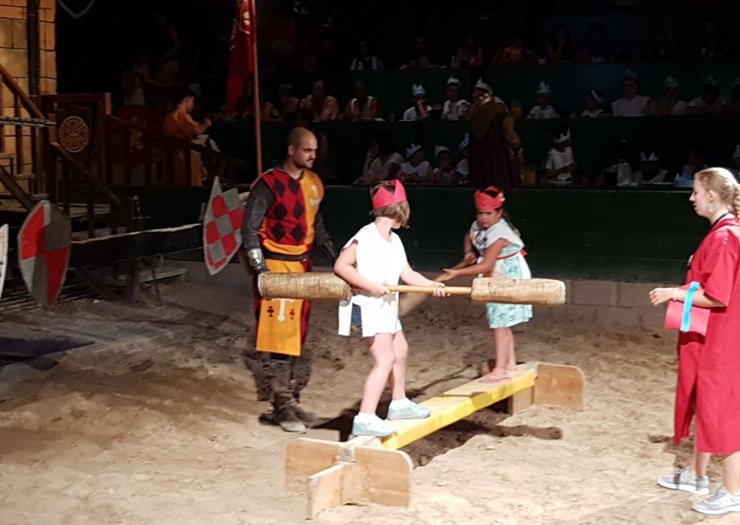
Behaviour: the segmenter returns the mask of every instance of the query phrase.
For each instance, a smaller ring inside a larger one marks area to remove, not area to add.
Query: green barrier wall
[[[516,128],[523,141],[527,163],[538,165],[551,145],[552,132],[557,126],[566,125],[572,129],[574,155],[582,170],[591,173],[597,173],[611,163],[613,146],[619,139],[628,139],[636,155],[643,147],[657,151],[664,167],[674,174],[684,164],[686,151],[689,144],[700,139],[710,146],[710,164],[729,165],[736,144],[740,142],[740,130],[737,117],[651,117],[645,118],[564,119],[537,121],[522,119],[517,121]],[[423,123],[397,122],[332,122],[315,126],[327,135],[329,143],[329,161],[332,173],[337,183],[350,183],[361,174],[366,153],[374,134],[381,129],[392,133],[400,153],[408,142],[419,141],[425,146],[428,159],[432,159],[435,145],[447,145],[457,156],[457,146],[470,125],[466,122],[427,121]],[[238,157],[254,163],[254,130],[247,124],[239,122],[221,122],[214,125],[211,135],[224,153]],[[288,129],[286,123],[268,122],[263,125],[263,157],[265,167],[270,166],[272,161],[281,161],[285,154],[285,138]]]
[[[689,193],[683,191],[586,190],[524,189],[507,194],[507,208],[527,245],[528,259],[535,276],[556,278],[591,279],[643,282],[677,282],[683,279],[687,260],[709,227],[706,221],[696,217],[688,201]],[[474,219],[471,190],[459,189],[409,188],[408,192],[412,213],[411,228],[400,231],[411,265],[420,270],[437,271],[458,261],[461,256],[463,236]],[[207,188],[115,188],[116,192],[123,198],[139,195],[146,228],[168,227],[197,222],[209,192]],[[329,186],[322,207],[327,228],[339,247],[369,220],[370,203],[367,189]],[[190,254],[191,258],[201,259],[199,252]]]

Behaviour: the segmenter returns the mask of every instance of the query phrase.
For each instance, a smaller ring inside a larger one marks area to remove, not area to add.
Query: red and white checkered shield
[[[36,301],[44,307],[55,303],[65,279],[70,254],[71,240],[71,224],[69,219],[57,206],[46,200],[42,200],[33,209],[26,218],[18,234],[18,246],[19,268],[23,279],[29,291]]]
[[[7,257],[8,253],[9,237],[9,228],[7,224],[0,227],[0,298],[1,300],[4,284],[8,263]]]
[[[244,209],[240,201],[238,192],[235,187],[223,193],[219,180],[215,177],[204,219],[203,232],[204,258],[209,274],[214,275],[226,266],[242,244],[241,228],[244,215]]]

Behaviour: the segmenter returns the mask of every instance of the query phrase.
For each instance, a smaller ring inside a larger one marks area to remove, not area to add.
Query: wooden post
[[[254,110],[255,132],[256,161],[257,173],[258,178],[263,171],[262,152],[261,127],[261,111],[260,98],[259,75],[258,49],[257,40],[257,27],[256,0],[242,0],[250,2],[251,30],[253,34],[252,40],[253,62],[254,67],[253,78],[253,94]]]

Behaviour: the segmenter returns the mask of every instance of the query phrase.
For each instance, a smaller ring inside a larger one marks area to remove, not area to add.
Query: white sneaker
[[[385,437],[394,434],[396,431],[394,427],[385,421],[374,415],[372,418],[364,420],[358,420],[359,415],[354,417],[351,435],[358,436],[364,436]]]
[[[658,478],[657,482],[661,487],[673,490],[678,490],[696,494],[705,495],[710,493],[709,487],[710,483],[708,476],[695,476],[691,471],[689,467],[685,467],[674,474],[669,476],[662,476]]]
[[[734,494],[728,491],[724,486],[720,485],[713,495],[693,504],[692,509],[698,512],[709,515],[717,515],[732,512],[740,512],[740,494]]]

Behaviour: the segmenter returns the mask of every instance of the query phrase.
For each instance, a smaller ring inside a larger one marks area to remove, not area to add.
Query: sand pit
[[[63,338],[73,349],[0,369],[0,524],[219,524],[304,524],[305,498],[283,490],[284,445],[294,436],[258,423],[258,416],[269,404],[256,401],[255,386],[241,359],[254,323],[247,288],[176,284],[161,287],[161,301],[149,292],[134,306],[85,300],[59,305],[50,312],[35,311],[3,318],[3,336],[25,330],[40,338]],[[740,523],[738,514],[710,520],[690,510],[690,495],[661,490],[653,480],[690,457],[690,444],[675,449],[670,442],[675,371],[675,334],[663,331],[625,330],[619,332],[576,322],[565,314],[539,316],[516,332],[519,360],[539,360],[581,366],[587,378],[586,411],[579,412],[535,406],[512,418],[487,409],[406,448],[416,463],[411,507],[344,506],[324,513],[312,523],[321,524],[655,524]],[[479,364],[492,355],[491,335],[484,327],[482,306],[460,299],[430,300],[404,321],[411,348],[408,389],[421,400],[475,378]],[[313,379],[304,393],[304,403],[322,417],[322,425],[307,435],[333,439],[346,432],[361,395],[360,386],[371,363],[361,339],[336,337],[336,304],[316,302],[309,345],[314,361]],[[718,480],[719,464],[713,460],[709,475]]]

